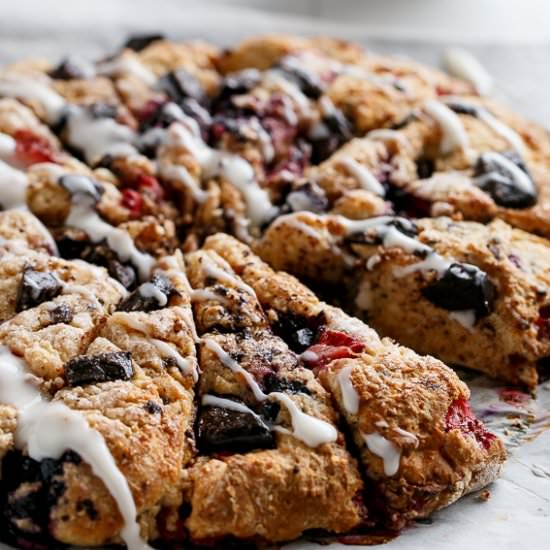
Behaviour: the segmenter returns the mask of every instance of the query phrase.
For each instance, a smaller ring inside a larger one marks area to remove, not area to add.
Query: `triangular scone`
[[[276,330],[295,351],[301,353],[301,361],[313,370],[336,402],[360,456],[364,474],[371,482],[367,487],[367,496],[377,495],[370,501],[373,513],[379,513],[389,526],[400,527],[412,518],[423,517],[494,480],[498,475],[506,455],[501,441],[487,431],[469,408],[469,390],[447,366],[433,358],[420,356],[388,339],[379,339],[375,332],[356,319],[321,302],[292,276],[274,271],[251,252],[248,247],[225,235],[215,235],[206,241],[204,249],[218,253],[254,292]]]
[[[349,220],[339,216],[321,216],[309,213],[299,213],[280,218],[271,225],[257,247],[258,253],[275,268],[285,270],[319,287],[324,283],[327,296],[368,321],[372,327],[421,353],[429,353],[452,365],[460,365],[481,371],[500,379],[534,389],[538,381],[547,375],[550,353],[550,303],[548,297],[550,282],[550,241],[513,228],[499,219],[485,225],[474,222],[458,222],[446,217],[413,221],[394,216],[384,216],[363,220]]]
[[[253,290],[212,250],[200,250],[186,256],[188,278],[194,289],[192,295],[198,332],[201,337],[200,352],[201,375],[199,389],[200,400],[197,443],[202,456],[189,472],[190,514],[185,523],[190,535],[194,541],[220,541],[233,538],[275,542],[290,540],[311,529],[342,533],[364,524],[366,518],[362,500],[363,484],[355,461],[346,450],[343,436],[336,428],[337,418],[329,396],[310,371],[301,366],[299,356],[291,350],[283,340],[274,334]],[[233,248],[234,241],[226,243]]]
[[[1,400],[5,403],[17,402],[0,408],[0,454],[4,473],[0,487],[4,531],[15,543],[62,543],[92,546],[124,541],[132,548],[144,548],[142,540],[183,538],[178,512],[182,501],[182,472],[193,457],[194,385],[198,375],[193,335],[194,330],[187,283],[180,256],[161,258],[154,266],[151,279],[129,294],[101,268],[78,261],[68,261],[26,252],[26,265],[9,258],[9,265],[20,268],[19,288],[13,288],[12,294],[21,293],[30,267],[37,285],[33,303],[0,326],[0,378],[14,390]],[[51,430],[52,448],[46,440],[36,448],[37,431],[32,429],[40,419],[29,416],[30,404],[23,400],[29,390],[16,385],[25,384],[27,379],[44,391],[36,394],[47,420],[42,429]],[[43,284],[58,280],[62,288],[56,296],[42,292]],[[47,449],[67,450],[62,454],[49,455]],[[80,438],[76,425],[86,434]],[[81,454],[95,458],[89,462]]]

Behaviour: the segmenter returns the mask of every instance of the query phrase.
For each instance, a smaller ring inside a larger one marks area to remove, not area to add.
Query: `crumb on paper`
[[[486,489],[483,490],[478,493],[477,497],[477,501],[478,500],[482,502],[486,502],[490,499],[491,495],[491,494],[490,490]]]

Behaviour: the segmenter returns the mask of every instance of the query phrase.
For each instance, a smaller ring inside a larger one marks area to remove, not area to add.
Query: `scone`
[[[420,219],[415,222],[396,216],[381,216],[363,220],[351,220],[338,216],[321,216],[310,213],[298,213],[279,218],[267,231],[257,247],[259,254],[274,267],[292,272],[318,286],[323,283],[328,287],[321,290],[367,320],[375,329],[422,353],[429,353],[452,365],[460,365],[485,372],[494,377],[535,389],[538,379],[547,375],[550,340],[548,336],[548,288],[550,284],[550,244],[546,240],[511,227],[502,221],[496,220],[487,225],[471,222],[458,222],[448,218]]]

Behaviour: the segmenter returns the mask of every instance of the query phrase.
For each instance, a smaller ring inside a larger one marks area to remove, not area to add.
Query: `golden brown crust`
[[[365,475],[374,482],[377,497],[383,499],[386,521],[391,525],[402,525],[414,517],[425,517],[435,510],[448,505],[464,494],[479,488],[480,483],[495,479],[505,458],[503,444],[493,436],[488,436],[487,448],[471,434],[448,428],[447,417],[453,403],[469,400],[469,390],[448,367],[430,357],[423,357],[386,339],[380,340],[372,330],[338,310],[320,302],[306,289],[286,274],[274,272],[249,252],[245,246],[224,235],[217,235],[207,240],[205,247],[220,253],[255,291],[264,309],[270,309],[278,316],[292,314],[298,318],[313,319],[323,315],[327,330],[349,335],[365,348],[349,358],[335,359],[319,368],[319,379],[334,397],[361,454]],[[385,472],[385,462],[366,445],[364,436],[369,434],[382,435],[395,446],[399,455],[399,468],[393,473]],[[339,374],[343,369],[350,369],[349,378],[359,402],[358,411],[350,411],[343,396]],[[313,354],[322,352],[314,344],[310,349]]]

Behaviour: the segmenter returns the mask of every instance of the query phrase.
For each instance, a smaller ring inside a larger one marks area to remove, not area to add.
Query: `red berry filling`
[[[16,144],[16,149],[15,153],[17,161],[26,166],[43,162],[56,162],[56,153],[51,144],[43,137],[35,134],[31,131],[23,129],[16,131],[14,137]]]
[[[482,422],[476,418],[470,407],[469,401],[465,399],[456,399],[450,406],[445,419],[445,431],[448,432],[455,429],[459,429],[464,435],[471,435],[475,437],[476,441],[486,449],[489,449],[491,442],[495,439],[495,435],[487,431]]]
[[[305,355],[304,360],[308,366],[314,370],[320,370],[328,365],[333,360],[352,357],[364,350],[365,345],[348,334],[341,332],[328,329],[323,331],[316,344],[308,348],[307,352]]]
[[[550,305],[548,304],[540,307],[539,310],[539,317],[534,321],[538,328],[538,340],[546,339],[550,339]]]
[[[521,406],[526,404],[530,401],[530,397],[528,394],[512,389],[505,389],[507,388],[499,390],[499,396],[501,400],[511,405],[516,406]]]
[[[121,204],[130,211],[130,216],[136,218],[143,214],[143,210],[145,205],[144,201],[144,197],[148,197],[156,203],[164,198],[164,191],[157,179],[153,176],[145,174],[140,174],[130,180],[123,183]]]
[[[127,189],[122,190],[122,195],[121,204],[130,211],[131,217],[139,217],[141,213],[143,205],[143,201],[142,197],[139,192],[132,189],[127,188]]]

